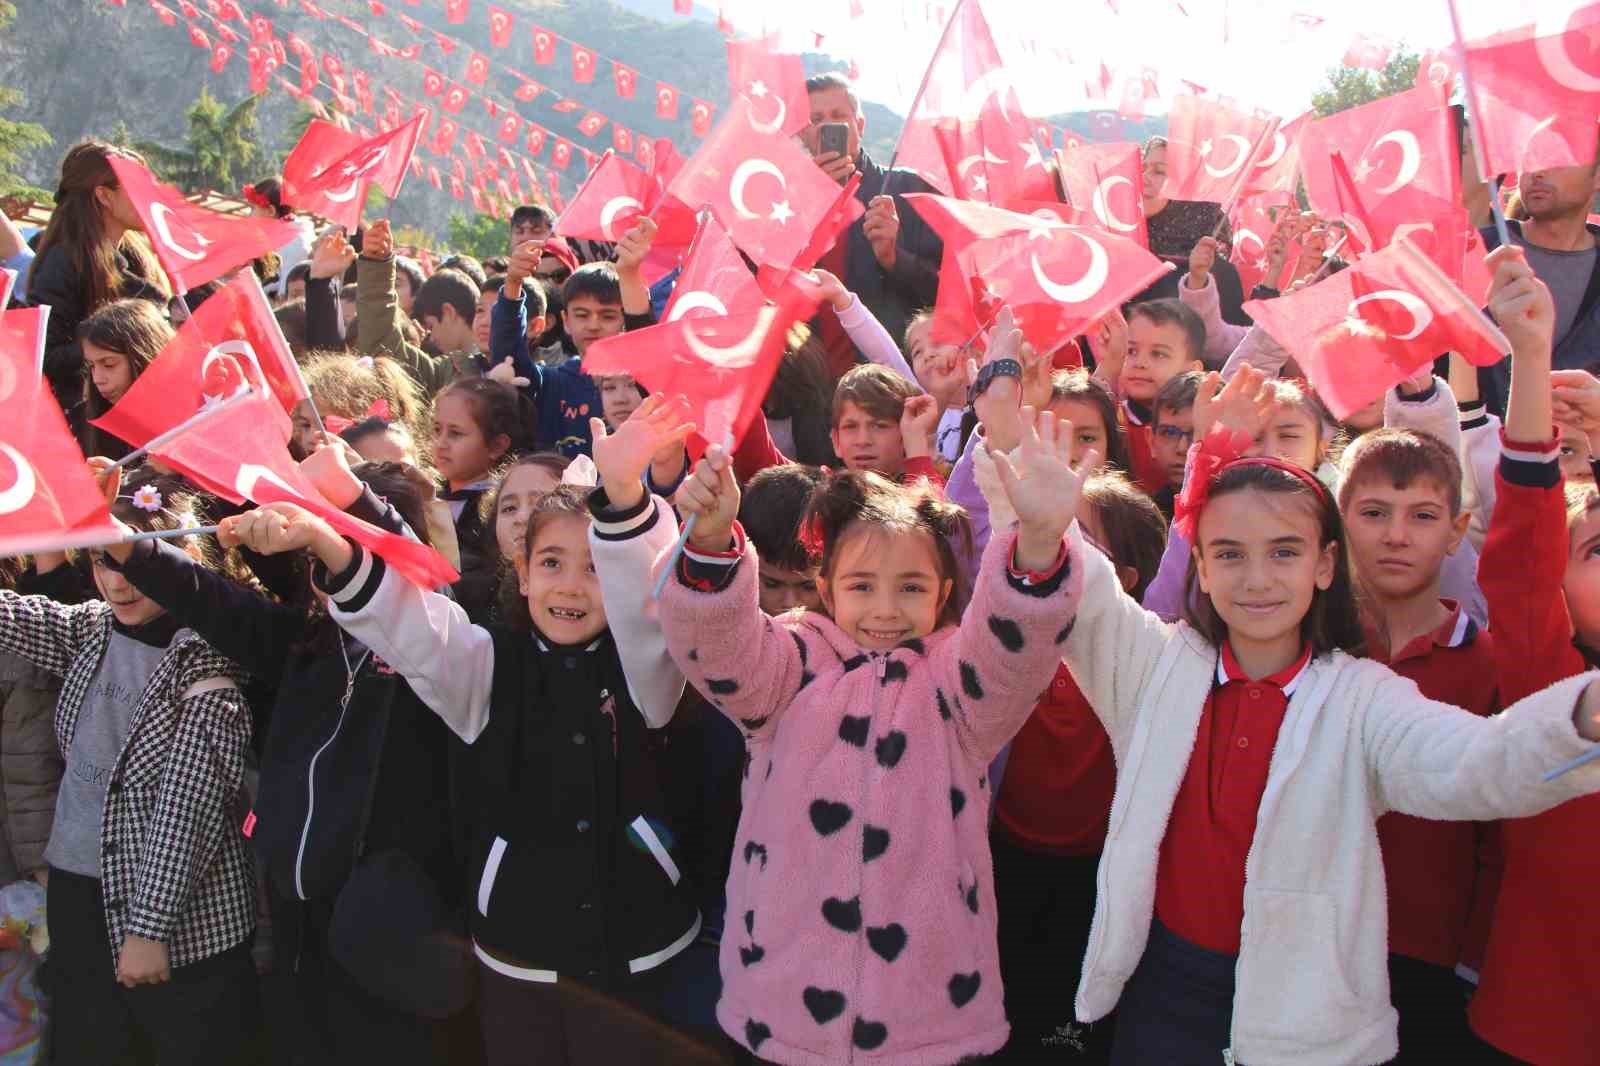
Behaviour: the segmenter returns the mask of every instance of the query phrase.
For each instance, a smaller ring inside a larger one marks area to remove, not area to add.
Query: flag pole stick
[[[1475,158],[1481,178],[1490,185],[1490,208],[1500,246],[1512,244],[1501,201],[1498,176],[1491,174],[1482,135],[1481,115],[1466,53],[1465,41],[1455,0],[1446,0],[1455,39],[1464,91],[1463,95],[1468,126],[1471,132]]]
[[[129,543],[148,540],[167,539],[176,539],[191,535],[216,534],[221,526],[215,525],[148,531],[131,533],[122,537],[120,543]]]
[[[654,588],[654,597],[659,600],[673,571],[685,549],[697,521],[698,513],[689,515],[671,551]],[[725,461],[732,463],[731,451],[734,443],[731,431],[725,435],[722,443]],[[762,417],[759,411],[755,417]]]
[[[932,72],[934,63],[942,50],[966,0],[957,0],[925,70],[911,106],[907,113],[907,121],[902,130],[885,168],[884,192],[888,193],[888,187],[893,175],[895,162],[898,156],[905,134],[927,88]]]
[[[312,397],[298,360],[294,358],[291,351],[290,364],[293,368],[297,383],[304,396],[303,402],[309,410],[313,422],[319,434],[325,434],[326,430],[319,412]],[[272,322],[285,351],[289,351],[290,347],[275,317],[270,311],[270,305],[259,279],[255,274],[254,270],[250,268],[249,273],[254,282],[257,293],[261,297],[262,304],[268,311],[267,318]]]
[[[1600,745],[1596,745],[1594,749],[1563,764],[1545,773],[1541,779],[1545,782],[1550,782],[1572,770],[1579,768],[1600,757]]]
[[[1253,170],[1262,156],[1264,150],[1277,134],[1282,120],[1274,115],[1252,147],[1241,170],[1240,177],[1231,189],[1227,197],[1220,205],[1220,217],[1210,236],[1219,240],[1223,229],[1228,222],[1229,214],[1241,196]]]
[[[166,443],[202,423],[208,421],[248,397],[253,390],[247,390],[212,407],[203,409],[174,427],[154,437],[145,445],[110,464],[110,469],[122,468],[147,454],[150,450]]]

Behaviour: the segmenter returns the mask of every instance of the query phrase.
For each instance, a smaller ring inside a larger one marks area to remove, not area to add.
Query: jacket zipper
[[[874,686],[869,717],[868,750],[871,751],[872,731],[876,726],[880,697],[883,690],[888,661],[888,655],[870,652],[869,656],[873,659],[876,682]],[[868,798],[871,777],[875,763],[872,758],[863,759],[864,771],[861,798],[861,816],[864,833],[867,822]],[[862,944],[864,936],[855,938],[854,959],[854,991],[859,995],[863,968]],[[857,893],[858,907],[864,907],[864,886],[865,862],[857,863]],[[846,1035],[849,1042],[849,1063],[857,1062],[856,1049],[853,1039]],[[863,930],[867,925],[867,916],[863,911],[862,920]]]
[[[303,860],[315,811],[315,775],[317,764],[321,756],[339,736],[353,692],[356,674],[365,663],[370,651],[365,651],[352,669],[346,659],[347,671],[346,685],[340,703],[339,715],[333,731],[313,755],[308,768],[308,807],[296,856],[294,874],[296,894],[301,901],[308,899],[304,891],[302,878]],[[343,643],[341,639],[341,650],[343,653]]]

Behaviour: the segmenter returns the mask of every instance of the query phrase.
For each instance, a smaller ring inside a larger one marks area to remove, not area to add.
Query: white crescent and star
[[[694,354],[707,363],[726,369],[742,369],[753,365],[760,353],[768,328],[777,312],[777,307],[769,303],[762,307],[750,332],[736,344],[728,346],[710,345],[700,338],[691,322],[685,324],[683,331],[685,343]]]
[[[631,207],[639,211],[643,210],[642,203],[633,197],[625,196],[617,196],[607,201],[600,212],[600,224],[606,240],[613,242],[618,240],[613,228],[615,220],[621,212]]]
[[[1355,318],[1364,318],[1359,313],[1359,307],[1369,302],[1384,301],[1396,303],[1405,308],[1412,319],[1412,327],[1407,333],[1391,334],[1392,339],[1405,341],[1418,337],[1432,322],[1433,312],[1423,300],[1411,292],[1395,289],[1384,289],[1358,297],[1350,303],[1347,314]]]
[[[1258,251],[1265,251],[1265,245],[1261,237],[1248,227],[1240,227],[1236,233],[1236,238],[1234,244],[1235,249],[1243,256],[1244,248],[1247,240],[1254,242]]]
[[[769,93],[763,82],[755,81],[749,86],[749,94],[753,101],[770,95],[778,106],[774,118],[769,121],[758,121],[755,117],[753,103],[750,110],[750,124],[756,131],[766,134],[779,134],[787,118],[786,102],[778,95]]]
[[[1241,135],[1230,133],[1221,135],[1221,140],[1235,143],[1237,147],[1237,155],[1228,167],[1220,169],[1212,165],[1210,157],[1215,146],[1211,140],[1204,141],[1201,146],[1201,152],[1204,168],[1208,174],[1215,178],[1226,178],[1237,172],[1244,164],[1250,153],[1252,147],[1249,141]]]
[[[1285,135],[1281,132],[1275,132],[1272,147],[1265,157],[1256,164],[1256,169],[1267,169],[1275,165],[1282,159],[1287,147],[1287,141]]]
[[[688,290],[675,299],[666,321],[674,321],[696,310],[704,310],[720,316],[727,316],[729,312],[722,300],[714,294],[701,290]]]
[[[1384,143],[1396,143],[1401,149],[1401,162],[1393,180],[1386,184],[1372,189],[1376,194],[1385,195],[1392,193],[1415,178],[1420,166],[1421,158],[1421,150],[1415,134],[1408,130],[1395,130],[1387,133],[1374,142],[1366,155],[1373,155]]]
[[[199,375],[203,391],[207,369],[216,362],[226,358],[232,363],[239,376],[240,384],[232,395],[237,395],[249,389],[253,383],[241,360],[247,360],[256,370],[259,378],[259,363],[253,348],[248,341],[230,338],[211,347],[202,359]],[[208,405],[232,397],[208,394],[201,391]]]
[[[1039,263],[1037,251],[1030,254],[1030,261],[1035,281],[1050,298],[1064,304],[1073,304],[1085,302],[1099,292],[1107,280],[1109,271],[1109,261],[1106,249],[1091,237],[1077,230],[1062,231],[1076,237],[1088,246],[1090,255],[1089,263],[1082,277],[1073,282],[1064,284],[1049,277]]]
[[[1582,93],[1600,93],[1600,75],[1593,74],[1578,67],[1567,50],[1564,37],[1567,26],[1568,14],[1554,18],[1547,12],[1537,20],[1534,29],[1536,53],[1551,78],[1566,88]]]
[[[1443,61],[1436,60],[1430,64],[1427,73],[1427,79],[1436,86],[1443,86],[1450,75],[1450,67]]]
[[[756,219],[761,217],[758,213],[751,211],[745,203],[745,184],[757,174],[768,174],[776,178],[784,190],[787,191],[787,183],[782,171],[769,160],[758,157],[743,161],[735,170],[729,185],[729,194],[731,203],[737,213],[744,219]],[[786,208],[786,204],[775,203],[773,209],[775,216],[780,213],[777,209],[781,206]]]
[[[992,68],[966,87],[961,103],[960,116],[964,118],[975,118],[981,114],[984,103],[992,96],[999,92],[1000,116],[1005,122],[1010,120],[1005,93],[1011,86],[1008,73],[1002,68]]]
[[[1109,205],[1109,195],[1111,190],[1119,185],[1127,185],[1132,190],[1132,180],[1122,175],[1113,175],[1104,179],[1097,185],[1092,198],[1092,210],[1104,225],[1117,232],[1129,233],[1137,230],[1137,224],[1123,221],[1114,214]]]
[[[8,444],[0,441],[0,451],[13,463],[15,474],[12,485],[0,493],[0,514],[10,514],[21,510],[30,502],[35,494],[37,485],[35,476],[32,466],[20,452]]]
[[[190,229],[190,233],[200,248],[193,249],[179,242],[172,233],[169,216],[175,217],[175,213],[165,204],[159,201],[151,201],[151,219],[160,240],[177,255],[194,262],[204,259],[206,254],[204,250],[213,242]]]

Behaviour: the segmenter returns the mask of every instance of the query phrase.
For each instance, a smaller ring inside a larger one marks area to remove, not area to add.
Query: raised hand
[[[524,281],[535,274],[543,253],[544,242],[540,240],[529,240],[517,245],[509,258],[506,278],[501,293],[511,300],[520,299]]]
[[[850,305],[852,294],[834,274],[820,268],[815,268],[810,272],[819,287],[822,298],[828,301],[836,312],[844,312]]]
[[[374,222],[367,227],[363,235],[362,256],[375,260],[386,260],[394,255],[394,245],[389,220],[383,219]]]
[[[646,216],[641,216],[635,222],[622,236],[617,245],[615,268],[619,274],[636,273],[650,250],[658,227],[654,221]]]
[[[644,494],[643,474],[658,454],[671,447],[679,447],[696,425],[686,420],[687,400],[683,397],[665,397],[654,394],[645,399],[613,433],[608,434],[602,419],[590,418],[593,459],[608,499],[614,507],[625,510],[637,505]]]
[[[499,363],[493,366],[484,376],[492,380],[517,388],[524,388],[531,384],[530,379],[516,375],[513,358],[508,356]]]
[[[1488,308],[1496,323],[1512,343],[1515,356],[1533,355],[1542,350],[1547,358],[1553,342],[1555,311],[1550,291],[1527,263],[1524,251],[1517,245],[1504,245],[1490,253],[1485,262],[1494,274],[1489,294]]]
[[[242,546],[264,556],[299,550],[309,550],[331,571],[336,573],[348,567],[352,556],[351,548],[325,521],[295,504],[279,502],[225,518],[219,523],[218,540],[223,547]]]
[[[1025,407],[1021,411],[1022,434],[1016,461],[1003,454],[992,456],[1001,485],[1018,520],[1018,538],[1015,559],[1018,568],[1034,571],[1048,570],[1057,557],[1063,535],[1076,517],[1082,489],[1090,471],[1098,464],[1099,456],[1094,450],[1083,455],[1080,474],[1072,465],[1072,424],[1065,420],[1058,421],[1052,414]]]
[[[1008,451],[1016,446],[1021,434],[1018,412],[1022,399],[1024,379],[1007,375],[995,375],[972,403],[984,428],[986,446],[992,451]],[[1015,328],[1013,312],[1007,307],[1001,309],[989,333],[987,346],[983,354],[982,365],[986,366],[1001,359],[1012,359],[1022,363],[1023,343],[1021,331]],[[977,359],[967,359],[966,372],[969,389],[975,386],[981,367]]]
[[[867,207],[863,223],[863,233],[867,238],[878,261],[884,270],[893,269],[896,261],[896,244],[900,223],[893,197],[880,195],[872,198]]]
[[[300,463],[300,471],[324,499],[340,510],[346,509],[360,497],[364,487],[350,469],[362,461],[346,441],[335,435],[324,432],[311,435],[311,454]]]
[[[1188,277],[1185,286],[1193,291],[1206,288],[1208,278],[1218,256],[1218,241],[1213,237],[1208,235],[1200,238],[1190,253],[1188,263]]]
[[[1259,439],[1275,399],[1268,389],[1266,376],[1246,363],[1224,387],[1218,372],[1207,373],[1198,386],[1194,407],[1193,426],[1196,441],[1202,440],[1212,429],[1219,426],[1248,434],[1253,439]]]
[[[357,252],[348,242],[344,227],[334,227],[328,231],[317,241],[309,261],[309,276],[314,279],[325,279],[343,275],[348,268],[357,259]]]
[[[692,515],[695,521],[688,540],[688,545],[702,552],[725,552],[731,544],[732,527],[739,511],[740,491],[733,473],[731,461],[720,444],[711,446],[680,489],[673,503],[687,521]]]
[[[928,457],[932,452],[933,438],[942,412],[938,403],[931,395],[924,393],[908,398],[905,402],[900,422],[900,429],[906,458]]]

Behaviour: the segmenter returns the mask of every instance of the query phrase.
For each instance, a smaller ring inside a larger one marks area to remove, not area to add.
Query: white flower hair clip
[[[583,455],[579,455],[572,460],[563,473],[560,483],[588,489],[592,489],[597,486],[599,479],[597,468],[590,457]]]
[[[136,507],[147,512],[154,513],[160,511],[163,506],[163,501],[160,491],[153,485],[146,484],[136,489],[128,499]]]
[[[372,356],[361,356],[356,359],[356,365],[364,369],[373,369],[376,364]]]

